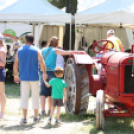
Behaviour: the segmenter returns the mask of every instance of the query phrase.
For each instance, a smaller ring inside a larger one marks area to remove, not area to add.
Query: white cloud
[[[78,8],[77,12],[81,12],[89,8],[97,5],[107,0],[78,0],[78,3],[77,10]]]
[[[0,0],[0,10],[1,10],[7,7],[8,6],[9,6],[15,2],[19,0]]]
[[[89,8],[97,5],[107,0],[78,0],[78,3],[77,10],[78,8],[77,12],[80,12],[85,10]],[[9,6],[15,2],[19,0],[0,0],[0,10],[1,10]]]

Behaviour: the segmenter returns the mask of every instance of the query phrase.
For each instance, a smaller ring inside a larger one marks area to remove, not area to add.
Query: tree
[[[61,9],[61,8],[66,7],[66,13],[71,13],[73,15],[76,13],[77,9],[77,2],[78,4],[77,0],[48,0],[50,3],[57,7]],[[65,31],[63,41],[63,47],[66,51],[67,50],[69,49],[70,37],[70,26],[71,25],[67,24],[65,26]],[[72,34],[72,49],[74,49],[75,39],[75,25],[72,25],[72,32],[71,30]]]
[[[66,6],[66,0],[48,0],[51,4],[61,9],[62,8]]]

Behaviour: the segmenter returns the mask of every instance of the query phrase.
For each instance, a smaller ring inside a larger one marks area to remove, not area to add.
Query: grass
[[[15,84],[11,82],[6,82],[5,85],[5,90],[6,88],[5,92],[7,97],[10,98],[19,98],[20,96],[20,85],[19,84]]]
[[[95,117],[92,113],[91,115],[90,113],[84,116],[73,115],[65,114],[67,113],[62,113],[60,117],[61,120],[65,122],[79,122],[87,120],[92,121],[96,120],[95,119]]]
[[[89,125],[85,127],[81,127],[82,131],[85,132],[89,131],[91,134],[133,134],[134,132],[134,119],[130,118],[117,118],[119,117],[115,118],[110,118],[112,117],[108,118],[105,122],[105,128],[102,132],[102,130],[97,130],[95,126],[95,121],[94,124],[87,124]]]
[[[62,127],[56,128],[49,128],[44,127],[44,123],[41,123],[37,125],[34,125],[31,123],[25,127],[23,125],[23,127],[19,125],[19,121],[22,115],[22,113],[20,109],[20,85],[9,82],[7,83],[6,84],[6,90],[5,90],[7,98],[6,113],[6,114],[9,119],[9,121],[0,121],[0,134],[28,134],[40,134],[45,133],[49,134],[50,133],[54,134],[58,133],[65,134],[134,134],[134,119],[133,117],[129,118],[123,118],[111,117],[106,119],[105,122],[105,128],[102,132],[102,130],[97,130],[95,126],[95,116],[91,113],[89,112],[86,116],[70,115],[69,115],[64,112],[63,111],[60,117],[60,119],[65,123]],[[29,111],[30,119],[32,120],[31,114],[32,115],[33,113],[31,108]],[[16,120],[14,121],[10,121],[10,117],[14,118]],[[43,119],[47,120],[48,116]],[[31,104],[31,100],[30,98],[30,102]]]

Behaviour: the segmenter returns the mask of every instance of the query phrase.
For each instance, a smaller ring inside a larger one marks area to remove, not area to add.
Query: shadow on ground
[[[104,134],[133,134],[134,130],[134,119],[130,118],[111,118],[111,117],[106,119],[105,122],[105,129],[103,130],[97,130],[96,127],[95,116],[93,115],[87,114],[89,115],[83,116],[74,115],[72,116],[64,113],[61,115],[61,119],[64,123],[64,127],[66,128],[70,126],[67,125],[70,125],[78,122],[78,123],[80,127],[77,128],[77,132],[81,131],[82,132],[85,134]],[[13,124],[10,122],[9,122],[5,121],[0,127],[0,129],[7,132],[9,131],[11,132],[16,131],[31,130],[38,127],[39,128],[45,130],[49,129],[54,128],[54,132],[55,130],[55,129],[60,127],[61,126],[51,125],[45,124],[44,122],[35,124],[33,123],[25,125],[25,126]],[[13,122],[16,123],[16,122],[17,121]],[[5,123],[7,122],[7,124]]]
[[[28,130],[33,129],[35,124],[31,124],[27,125],[23,126],[25,125],[16,125],[6,126],[4,125],[0,126],[0,129],[6,131],[18,131],[23,130],[21,131],[26,130]]]

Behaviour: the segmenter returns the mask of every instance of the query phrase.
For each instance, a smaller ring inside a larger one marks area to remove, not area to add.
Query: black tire
[[[76,114],[83,115],[87,114],[88,105],[89,101],[89,79],[87,70],[86,65],[84,65],[76,64],[74,58],[69,58],[66,63],[65,72],[64,74],[64,78],[68,86],[67,89],[68,97],[68,101],[65,105],[65,109],[67,113],[72,114]]]
[[[104,104],[105,100],[104,91],[102,90],[98,90],[96,96],[96,128],[99,129],[104,129],[104,122],[105,120],[103,112],[104,108]]]

